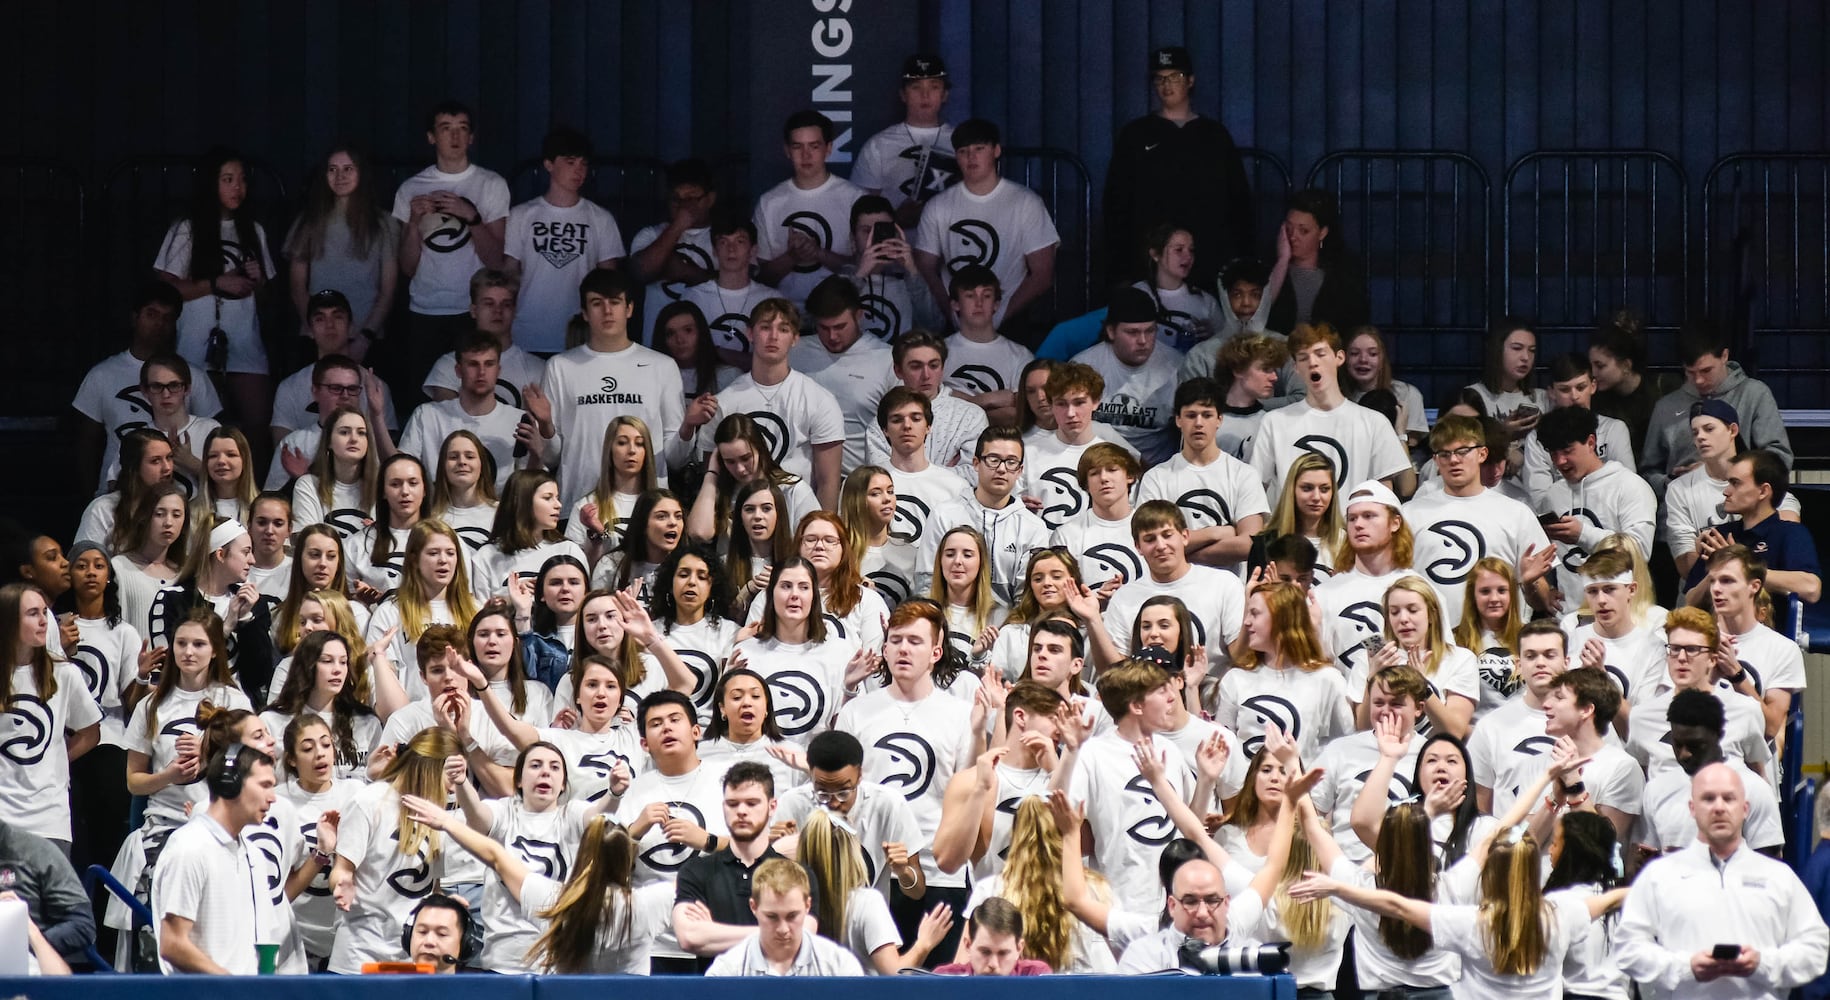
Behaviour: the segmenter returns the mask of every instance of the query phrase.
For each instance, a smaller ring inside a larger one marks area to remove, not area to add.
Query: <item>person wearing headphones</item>
[[[411,919],[402,928],[402,948],[410,961],[431,966],[436,974],[453,974],[468,967],[480,949],[480,931],[467,904],[457,897],[435,892],[430,894],[414,908]]]
[[[154,874],[151,899],[162,971],[219,975],[250,975],[269,971],[277,949],[270,895],[255,873],[253,852],[238,833],[264,821],[275,800],[277,781],[271,756],[237,741],[211,757],[204,774],[210,803],[169,836]]]

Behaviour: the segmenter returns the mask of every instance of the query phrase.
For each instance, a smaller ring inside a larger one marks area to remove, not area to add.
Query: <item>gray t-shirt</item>
[[[1309,324],[1314,302],[1324,282],[1325,271],[1321,269],[1311,269],[1291,266],[1287,272],[1294,291],[1296,311],[1296,324]]]
[[[377,297],[382,268],[394,268],[400,231],[399,223],[390,217],[379,216],[379,228],[372,238],[365,255],[358,255],[353,247],[352,234],[346,217],[339,213],[331,216],[327,222],[319,256],[309,261],[308,295],[327,289],[341,291],[350,301],[352,329],[359,329],[373,308]],[[300,237],[299,222],[295,222],[286,242],[289,257],[299,259],[292,251]]]

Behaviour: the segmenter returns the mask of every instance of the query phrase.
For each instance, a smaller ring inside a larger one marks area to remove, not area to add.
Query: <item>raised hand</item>
[[[1411,728],[1404,725],[1395,714],[1386,714],[1375,720],[1374,730],[1379,750],[1382,757],[1393,760],[1400,760],[1406,755],[1414,734]]]
[[[1225,770],[1231,751],[1230,745],[1219,732],[1215,732],[1197,747],[1195,762],[1199,776],[1211,782],[1217,782]],[[1277,731],[1274,727],[1266,732],[1266,742],[1268,747],[1271,732]]]
[[[1140,774],[1153,785],[1162,780],[1164,776],[1164,757],[1149,738],[1133,743],[1133,760]]]
[[[459,754],[452,754],[445,759],[443,770],[445,789],[448,794],[455,793],[458,787],[468,780],[468,765],[465,757]]]

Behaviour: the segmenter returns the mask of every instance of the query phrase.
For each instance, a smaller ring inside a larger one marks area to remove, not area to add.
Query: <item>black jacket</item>
[[[228,631],[229,659],[239,685],[257,708],[267,703],[269,686],[278,657],[272,638],[271,605],[266,601],[257,601],[248,620]],[[153,600],[149,617],[149,627],[156,645],[171,646],[178,627],[191,610],[211,606],[198,590],[194,580],[185,580],[159,591]]]
[[[1196,284],[1211,289],[1219,269],[1230,259],[1253,252],[1253,197],[1243,161],[1228,130],[1216,120],[1199,116],[1179,126],[1154,113],[1127,123],[1117,135],[1108,169],[1104,205],[1108,276],[1114,281],[1147,277],[1136,272],[1143,258],[1142,240],[1151,228],[1167,221],[1188,228],[1195,238],[1196,263],[1191,278]]]
[[[1368,291],[1363,271],[1357,260],[1343,254],[1324,264],[1324,279],[1312,305],[1310,322],[1329,322],[1345,344],[1350,338],[1354,329],[1371,322]],[[1297,322],[1294,282],[1287,277],[1279,294],[1273,303],[1267,322],[1268,329],[1287,334],[1292,332]]]

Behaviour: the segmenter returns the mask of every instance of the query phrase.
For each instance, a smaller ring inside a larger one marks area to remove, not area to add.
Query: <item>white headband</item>
[[[1596,577],[1587,579],[1584,584],[1585,589],[1590,586],[1613,584],[1623,585],[1629,585],[1637,582],[1632,572],[1629,570],[1612,577]]]
[[[211,531],[209,537],[210,550],[215,551],[224,547],[241,535],[247,533],[247,529],[236,519],[231,518],[216,525]]]

